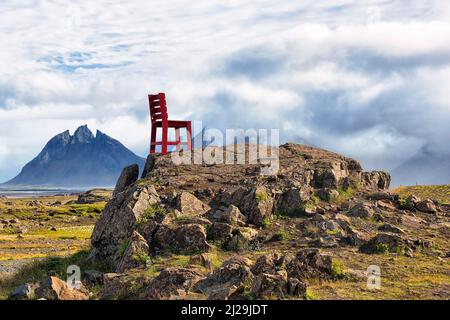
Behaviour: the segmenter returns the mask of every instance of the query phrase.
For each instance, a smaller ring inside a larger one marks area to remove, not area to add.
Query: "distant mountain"
[[[97,130],[95,137],[85,124],[79,127],[72,137],[68,130],[53,137],[45,146],[38,156],[24,166],[18,176],[3,184],[10,186],[37,186],[78,187],[109,187],[114,185],[123,168],[128,165],[137,163],[142,169],[146,160],[135,154],[118,141]]]
[[[393,186],[408,185],[446,185],[450,183],[450,166],[449,155],[436,154],[436,152],[430,151],[428,147],[423,147],[417,154],[391,171],[393,178]]]

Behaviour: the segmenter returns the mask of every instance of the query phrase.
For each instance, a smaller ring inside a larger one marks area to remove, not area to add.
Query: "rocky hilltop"
[[[86,125],[79,127],[71,136],[68,130],[53,137],[45,146],[38,156],[24,166],[19,175],[4,184],[17,187],[21,185],[28,186],[77,187],[110,187],[114,185],[123,167],[135,163],[143,166],[145,159],[139,157],[119,142],[98,130],[95,137]]]
[[[97,292],[100,299],[312,299],[318,291],[321,298],[393,298],[450,298],[447,261],[450,251],[448,240],[449,207],[436,201],[410,196],[405,199],[389,191],[390,175],[385,172],[364,172],[357,161],[325,150],[289,143],[279,147],[279,171],[275,176],[260,175],[263,165],[211,165],[205,164],[175,165],[169,155],[149,156],[140,179],[138,165],[132,165],[123,169],[111,199],[96,224],[91,239],[92,249],[88,258],[89,265],[104,266],[105,270],[83,270],[83,287],[75,293],[88,298],[89,290]],[[375,263],[383,272],[383,289],[374,293],[367,288],[367,268]],[[50,278],[36,286],[58,288],[58,279]],[[404,279],[421,286],[411,287]],[[420,276],[429,279],[421,283]]]

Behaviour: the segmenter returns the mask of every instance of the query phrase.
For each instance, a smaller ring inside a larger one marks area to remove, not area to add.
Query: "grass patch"
[[[257,191],[255,197],[256,195],[256,201],[259,203],[264,201],[267,200],[268,196],[266,192],[264,191]]]
[[[432,199],[442,204],[450,204],[450,185],[435,185],[431,186],[402,186],[394,190],[394,192],[398,193],[401,198],[404,199],[413,194],[417,196],[422,199]]]
[[[0,299],[6,299],[11,291],[16,287],[25,283],[32,283],[40,281],[49,276],[55,276],[65,280],[67,276],[67,267],[71,265],[78,265],[82,271],[92,269],[106,272],[110,270],[110,266],[102,262],[88,262],[89,250],[83,250],[68,256],[60,257],[51,257],[33,262],[25,266],[15,275],[1,280],[0,285]]]
[[[139,219],[137,222],[138,226],[144,224],[150,220],[157,217],[164,217],[167,213],[165,209],[161,207],[157,204],[152,204],[144,213]]]

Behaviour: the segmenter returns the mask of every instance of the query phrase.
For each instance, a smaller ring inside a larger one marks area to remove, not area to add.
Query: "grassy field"
[[[450,185],[442,185],[438,186],[402,186],[394,190],[396,192],[403,198],[405,198],[412,194],[416,195],[422,199],[431,199],[436,200],[444,204],[450,204]]]
[[[90,245],[90,238],[95,222],[103,210],[106,202],[101,202],[89,204],[75,204],[77,196],[52,196],[50,197],[28,198],[0,198],[0,299],[6,298],[12,287],[28,282],[36,281],[44,275],[53,274],[61,274],[67,264],[73,262],[82,263],[82,258],[86,255]]]

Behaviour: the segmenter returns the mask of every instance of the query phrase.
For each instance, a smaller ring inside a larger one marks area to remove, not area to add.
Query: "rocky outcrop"
[[[426,200],[418,202],[415,206],[416,209],[423,212],[430,213],[435,213],[438,211],[437,207],[433,201],[429,199],[426,199]]]
[[[66,282],[56,277],[48,277],[39,283],[38,287],[35,289],[34,294],[37,299],[54,300],[89,300],[89,291],[80,283],[79,288],[75,289],[69,288]]]
[[[122,171],[121,174],[118,179],[113,193],[113,197],[117,196],[118,194],[134,183],[138,179],[139,173],[139,168],[137,164],[136,164],[125,167]]]
[[[201,278],[201,274],[190,269],[179,267],[173,267],[162,270],[160,274],[152,280],[141,296],[141,298],[155,300],[176,300],[185,299],[186,295],[192,288],[197,281]]]
[[[374,171],[372,172],[364,172],[362,175],[362,182],[365,187],[372,189],[382,189],[380,190],[388,189],[390,185],[391,179],[390,173],[378,171]]]
[[[254,277],[250,269],[252,263],[250,260],[243,258],[232,258],[232,259],[225,261],[221,267],[217,269],[209,276],[197,282],[194,287],[194,290],[206,294],[212,294],[224,288],[230,288],[234,287],[237,288],[244,285],[247,282],[251,282]]]
[[[124,271],[146,265],[149,261],[148,252],[149,254],[149,247],[144,237],[134,230],[133,233],[128,242],[124,247],[124,251],[120,260],[117,267],[117,272],[124,272]]]
[[[117,267],[123,255],[123,251],[129,242],[130,237],[136,229],[138,222],[144,219],[152,205],[160,203],[159,196],[153,186],[135,186],[120,193],[107,204],[104,211],[95,225],[93,233],[91,237],[91,242],[94,249],[94,254],[97,258],[106,260],[113,266]]]
[[[182,253],[189,254],[207,251],[210,247],[207,241],[207,237],[205,227],[199,224],[186,224],[188,225],[174,226],[161,225],[155,234],[153,241],[151,244],[157,249],[161,251],[168,251],[176,253]]]
[[[266,243],[286,241],[287,234],[282,233],[267,235],[264,229],[276,222],[275,216],[283,215],[301,219],[297,229],[305,235],[300,241],[315,247],[334,247],[340,245],[361,246],[369,241],[368,235],[352,227],[351,218],[369,219],[391,205],[395,206],[399,200],[386,191],[390,181],[389,174],[381,172],[365,173],[357,161],[324,150],[293,144],[286,144],[279,147],[280,163],[278,174],[270,176],[261,176],[262,164],[224,165],[207,165],[203,164],[175,165],[168,155],[149,155],[141,180],[137,180],[138,169],[134,167],[125,168],[117,184],[113,197],[108,203],[95,227],[91,240],[94,257],[108,261],[115,272],[124,273],[151,265],[153,257],[175,254],[185,254],[194,255],[190,263],[209,271],[213,269],[213,262],[206,258],[206,253],[214,247],[230,252],[254,252]],[[236,255],[206,276],[189,267],[164,269],[145,289],[144,299],[181,299],[193,291],[207,296],[211,299],[234,299],[250,296],[263,299],[273,295],[279,298],[292,297],[304,298],[306,293],[306,279],[310,277],[329,278],[332,273],[331,258],[315,248],[302,250],[295,255],[265,255],[259,258],[256,263]],[[105,281],[121,289],[123,277],[115,276]],[[360,194],[369,193],[370,197],[361,200]],[[338,204],[333,202],[338,200],[345,203]],[[349,198],[354,194],[358,199]]]

